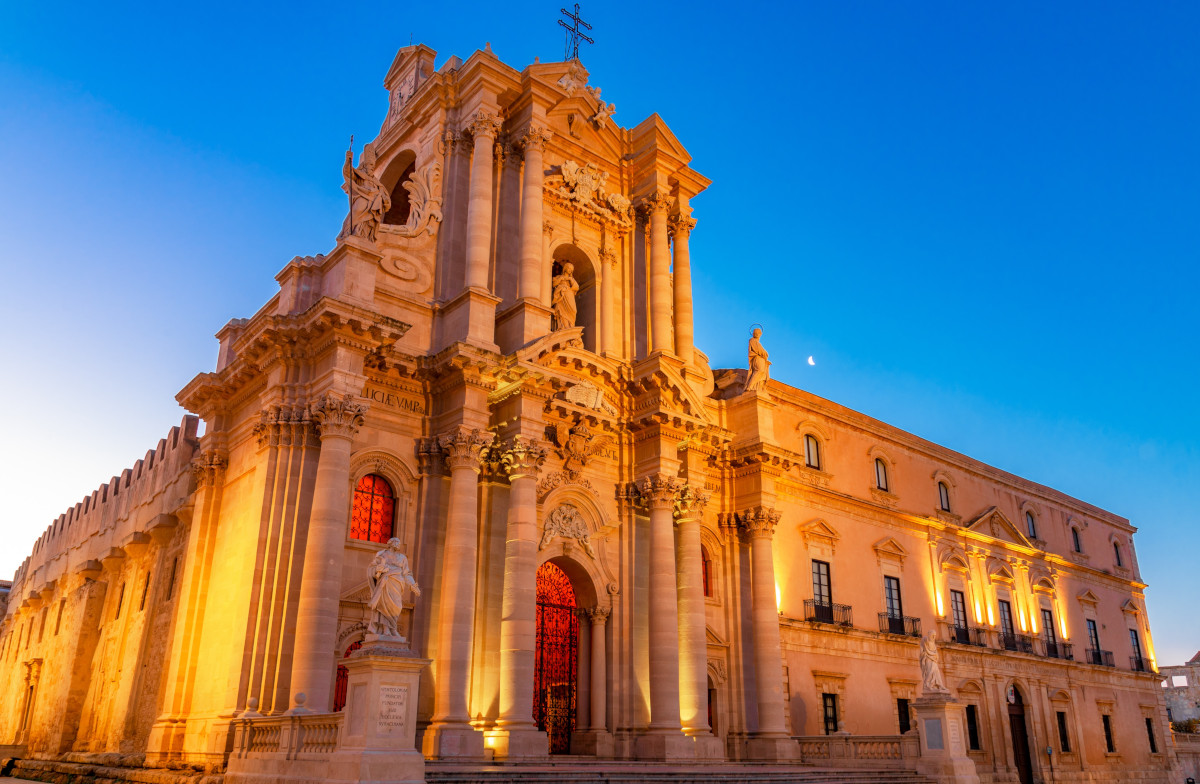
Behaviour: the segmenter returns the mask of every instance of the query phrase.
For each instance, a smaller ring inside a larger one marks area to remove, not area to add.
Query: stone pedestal
[[[615,754],[615,745],[612,734],[605,730],[590,729],[573,733],[571,741],[571,753],[579,755],[589,755],[601,758],[612,758]]]
[[[410,650],[399,648],[396,641],[370,635],[362,648],[342,663],[348,671],[346,708],[339,747],[330,760],[329,781],[369,784],[384,782],[424,782],[424,758],[415,746],[415,736],[420,672],[430,661],[415,657]]]
[[[643,760],[666,761],[690,761],[696,759],[696,745],[691,737],[685,736],[679,731],[652,731],[637,738],[636,743],[636,756]]]
[[[800,756],[800,748],[798,743],[790,737],[752,737],[746,741],[746,759],[758,761],[777,761],[798,760]]]
[[[726,757],[726,750],[724,741],[710,732],[689,735],[695,746],[695,756],[697,760],[719,760],[724,761]]]
[[[441,318],[437,340],[438,350],[449,346],[456,342],[462,342],[489,351],[500,351],[495,342],[496,316],[496,306],[501,300],[484,289],[474,288],[466,288],[441,308]]]
[[[537,339],[550,334],[552,311],[535,300],[523,299],[496,316],[495,341],[502,353],[511,353]]]
[[[941,784],[978,784],[979,780],[974,763],[967,755],[965,706],[948,695],[926,695],[916,700],[913,704],[920,740],[920,758],[917,764],[917,772]]]

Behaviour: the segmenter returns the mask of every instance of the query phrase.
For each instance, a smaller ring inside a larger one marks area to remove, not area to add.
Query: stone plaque
[[[381,685],[379,695],[379,710],[377,722],[377,731],[381,734],[400,734],[404,729],[407,704],[408,686]]]
[[[932,750],[944,750],[944,745],[942,727],[942,723],[940,718],[926,718],[923,722],[923,731],[926,748]]]

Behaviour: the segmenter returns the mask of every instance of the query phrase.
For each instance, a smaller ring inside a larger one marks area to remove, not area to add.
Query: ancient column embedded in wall
[[[350,457],[353,437],[363,422],[366,407],[350,395],[325,394],[310,409],[321,439],[304,558],[296,625],[291,682],[293,707],[320,713],[330,712],[335,671],[331,659],[335,647],[341,589],[342,565],[350,506]],[[306,694],[307,700],[301,706],[297,694]]]
[[[681,360],[687,363],[694,363],[694,326],[689,244],[690,232],[695,227],[695,220],[678,213],[672,219],[674,256],[673,277],[674,330],[675,352]]]
[[[424,754],[434,757],[483,757],[483,736],[471,727],[468,701],[475,607],[478,540],[478,476],[481,466],[481,454],[494,440],[493,434],[463,427],[438,438],[450,473],[450,483],[445,542],[442,557],[442,575],[438,627],[438,644],[435,663],[435,700],[432,721],[424,734]]]
[[[677,543],[677,581],[679,616],[679,673],[681,721],[684,733],[693,736],[710,734],[707,711],[707,647],[700,530],[700,517],[709,497],[703,491],[690,485],[685,485],[680,492],[676,507],[678,532]]]
[[[530,126],[523,137],[524,155],[524,166],[521,211],[521,239],[519,289],[519,298],[537,301],[544,305],[550,304],[543,299],[542,284],[543,248],[543,192],[544,172],[543,155],[545,143],[551,135],[548,131]]]
[[[666,193],[657,192],[646,198],[643,207],[649,218],[650,246],[650,293],[651,317],[649,346],[651,351],[659,351],[674,352],[672,336],[672,301],[669,240],[667,222],[671,199]]]
[[[466,287],[488,290],[493,212],[494,143],[502,121],[487,112],[479,112],[468,126],[474,141],[470,176],[469,199],[467,212]]]
[[[755,688],[758,705],[758,728],[747,747],[750,758],[788,758],[794,745],[786,730],[784,715],[784,697],[782,687],[782,658],[773,561],[773,534],[781,515],[773,509],[759,506],[744,511],[740,517],[743,530],[750,543],[752,622],[752,641],[754,649]]]
[[[489,743],[497,757],[545,755],[548,749],[546,735],[537,729],[532,717],[536,634],[536,577],[538,565],[536,472],[547,456],[542,445],[528,438],[516,437],[508,444],[501,458],[510,479],[510,489],[506,537],[500,635],[499,717],[494,731],[489,732]]]
[[[597,606],[586,611],[591,623],[590,692],[590,729],[594,731],[606,731],[606,668],[605,625],[610,613],[608,609]]]

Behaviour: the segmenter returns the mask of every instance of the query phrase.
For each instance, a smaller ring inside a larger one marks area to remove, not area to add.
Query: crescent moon
[[[811,356],[810,355],[807,361],[809,366],[815,366],[815,362],[813,357]]]

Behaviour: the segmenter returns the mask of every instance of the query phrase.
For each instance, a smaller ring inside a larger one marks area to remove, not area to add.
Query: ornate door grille
[[[556,564],[544,563],[536,574],[537,596],[537,611],[535,661],[534,719],[538,728],[548,733],[550,753],[569,753],[571,732],[575,729],[579,626],[575,593],[567,576]]]
[[[336,671],[334,699],[333,711],[340,712],[345,706],[347,698],[348,676],[348,668],[339,664]],[[363,646],[363,641],[359,640],[351,644],[346,650],[343,658],[347,658],[355,651],[359,649]]]

